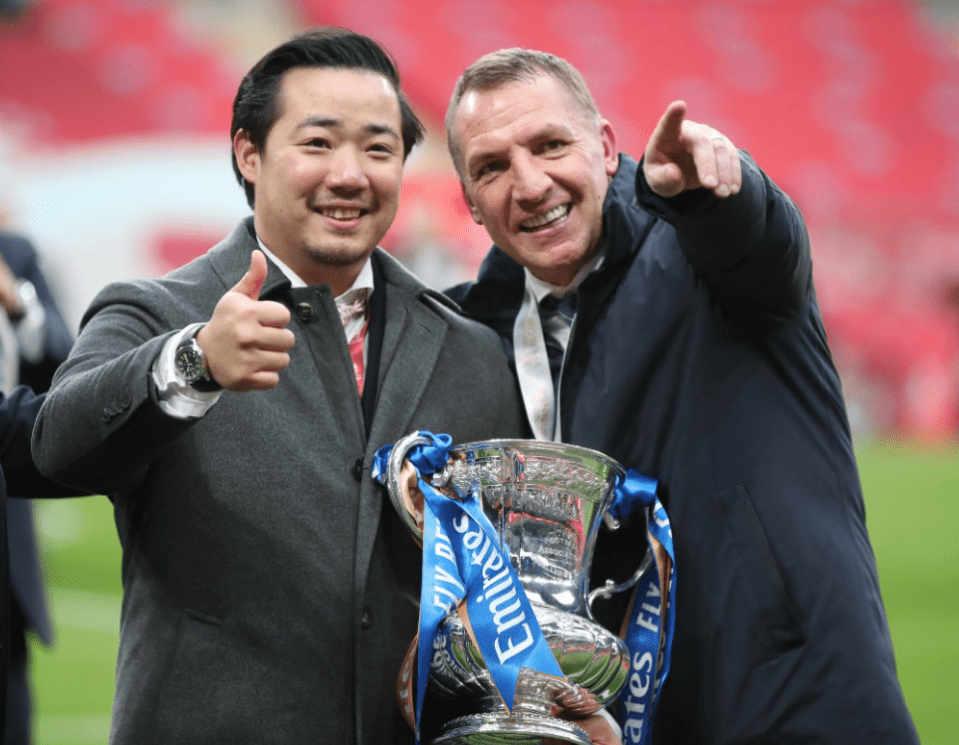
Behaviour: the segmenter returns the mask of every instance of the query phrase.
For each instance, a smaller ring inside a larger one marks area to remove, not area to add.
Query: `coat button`
[[[367,608],[365,608],[362,613],[361,618],[361,629],[369,629],[372,624],[372,616],[371,611]]]
[[[297,305],[295,309],[295,313],[300,320],[304,322],[310,322],[314,315],[314,310],[310,304],[305,302]]]
[[[363,473],[363,458],[358,458],[352,465],[350,470],[351,474],[356,481],[361,481]]]

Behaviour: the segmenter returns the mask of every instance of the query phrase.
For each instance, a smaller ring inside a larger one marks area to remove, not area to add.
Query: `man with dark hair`
[[[453,94],[446,121],[450,147],[468,206],[495,242],[475,281],[450,291],[467,315],[496,329],[521,384],[529,422],[536,436],[592,447],[657,478],[672,528],[676,554],[676,621],[670,672],[661,689],[651,742],[684,745],[747,743],[917,743],[917,738],[897,678],[840,382],[828,349],[812,281],[809,238],[800,211],[745,154],[714,128],[687,119],[684,102],[670,104],[648,143],[641,164],[617,152],[613,128],[600,115],[577,71],[553,55],[515,48],[487,55],[464,72]],[[648,711],[622,716],[624,742],[648,742]],[[604,577],[630,544],[600,541],[594,575]]]
[[[390,84],[398,100],[400,109],[400,128],[404,160],[424,136],[423,126],[413,111],[407,98],[400,87],[399,73],[391,59],[383,54],[379,47],[364,43],[357,43],[357,37],[341,34],[335,29],[318,29],[287,42],[279,53],[265,56],[241,82],[234,104],[231,134],[233,140],[242,129],[247,140],[260,151],[265,147],[268,135],[280,112],[282,82],[287,71],[296,67],[307,68],[338,67],[366,70],[383,76]],[[240,169],[235,150],[231,152],[234,173],[244,190],[250,207],[254,207],[255,191]],[[324,44],[314,43],[322,37]]]
[[[123,549],[123,602],[111,743],[393,743],[413,740],[393,697],[398,667],[417,626],[421,553],[369,472],[376,449],[418,429],[450,433],[456,442],[517,435],[520,425],[515,387],[494,333],[459,317],[445,298],[424,286],[377,246],[396,215],[404,160],[423,130],[400,93],[396,67],[376,42],[350,31],[328,28],[303,34],[269,52],[244,78],[234,103],[233,154],[237,175],[248,194],[254,214],[205,255],[159,280],[118,283],[103,289],[85,315],[75,349],[57,375],[35,430],[34,453],[44,473],[110,496]]]

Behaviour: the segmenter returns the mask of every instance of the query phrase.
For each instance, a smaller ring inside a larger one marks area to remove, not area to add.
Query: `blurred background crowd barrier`
[[[938,459],[872,450],[861,459],[873,533],[899,657],[927,660],[927,668],[908,667],[904,688],[914,713],[957,692],[951,663],[952,689],[924,684],[937,656],[959,661],[955,629],[933,639],[926,605],[937,596],[940,618],[959,619],[955,492],[958,488],[956,445],[959,409],[959,2],[949,0],[355,0],[0,0],[0,226],[24,234],[38,245],[73,331],[94,294],[109,281],[164,273],[198,255],[223,237],[249,209],[230,169],[231,102],[242,75],[262,54],[297,31],[316,24],[343,25],[377,38],[395,57],[413,104],[429,129],[428,141],[408,160],[400,213],[383,246],[440,289],[473,276],[489,244],[485,231],[470,220],[446,151],[441,119],[458,73],[481,54],[510,45],[540,48],[567,58],[583,72],[623,151],[637,156],[669,101],[686,99],[691,118],[712,124],[749,152],[802,209],[810,227],[819,299],[858,443],[900,441],[923,442]],[[106,499],[37,506],[52,572],[51,592],[61,651],[37,655],[41,742],[105,742],[116,641],[119,553]],[[911,497],[931,513],[928,532],[904,541],[898,500]],[[50,681],[82,680],[65,695]]]

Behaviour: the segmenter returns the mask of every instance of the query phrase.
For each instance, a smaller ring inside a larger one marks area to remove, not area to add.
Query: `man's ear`
[[[483,222],[475,205],[469,196],[464,183],[460,182],[461,190],[464,200],[475,222],[479,225],[483,225]]]
[[[616,172],[618,168],[618,152],[616,149],[616,136],[611,124],[606,120],[601,120],[599,124],[600,132],[600,139],[603,145],[604,159],[605,169],[608,176],[613,176]]]
[[[234,155],[240,172],[244,179],[251,184],[256,184],[260,161],[259,153],[256,147],[250,140],[245,130],[239,129],[234,137],[233,144]]]

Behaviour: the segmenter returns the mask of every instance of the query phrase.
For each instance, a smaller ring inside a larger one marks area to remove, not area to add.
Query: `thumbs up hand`
[[[273,301],[260,301],[258,296],[267,276],[267,259],[261,250],[254,250],[251,255],[250,268],[237,284],[222,296],[215,307],[212,318],[197,334],[197,342],[205,354],[211,377],[224,388],[233,391],[264,390],[274,388],[279,383],[279,372],[290,364],[289,350],[294,345],[295,339],[293,332],[287,328],[291,318],[290,311],[283,304]]]

